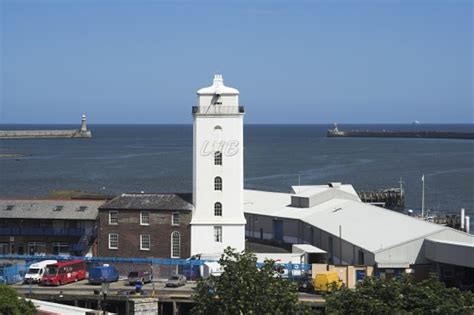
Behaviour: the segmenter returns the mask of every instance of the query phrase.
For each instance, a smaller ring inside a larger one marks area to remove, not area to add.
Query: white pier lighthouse
[[[238,104],[239,91],[224,85],[222,75],[215,75],[212,86],[197,90],[198,106],[193,106],[193,198],[194,210],[191,223],[191,255],[200,254],[213,254],[222,253],[225,247],[229,246],[241,251],[245,249],[245,219],[243,211],[243,124],[244,108]]]

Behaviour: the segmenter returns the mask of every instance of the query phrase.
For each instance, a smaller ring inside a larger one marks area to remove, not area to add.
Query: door
[[[274,239],[279,241],[283,241],[283,221],[281,220],[275,219],[273,222],[273,229]]]

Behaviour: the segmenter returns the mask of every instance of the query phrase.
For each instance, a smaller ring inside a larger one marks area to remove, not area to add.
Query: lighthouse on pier
[[[244,110],[243,106],[239,106],[239,90],[225,86],[222,75],[216,74],[212,86],[197,90],[198,100],[198,105],[192,107],[193,121],[193,200],[194,208],[191,223],[191,255],[202,254],[213,254],[222,253],[227,246],[243,251],[245,247],[245,219],[243,211],[243,122]]]

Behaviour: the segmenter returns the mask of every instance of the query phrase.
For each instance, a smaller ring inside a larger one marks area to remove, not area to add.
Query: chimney
[[[465,209],[463,208],[461,208],[461,223],[460,227],[462,231],[463,230],[464,232],[465,226]]]

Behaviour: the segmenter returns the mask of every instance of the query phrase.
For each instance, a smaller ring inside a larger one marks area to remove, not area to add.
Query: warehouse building
[[[382,277],[390,278],[403,272],[410,272],[419,277],[425,277],[429,271],[438,271],[442,279],[457,286],[461,281],[474,283],[474,236],[448,227],[427,222],[405,215],[361,202],[352,186],[338,183],[329,183],[328,185],[306,186],[294,186],[289,193],[285,193],[245,190],[246,237],[259,241],[284,244],[307,243],[327,251],[328,262],[333,264],[370,265],[376,267],[376,274]]]
[[[5,255],[9,254],[20,255],[92,255],[92,248],[96,238],[96,221],[98,214],[98,207],[103,204],[104,200],[65,200],[47,199],[43,200],[33,199],[1,199],[0,204],[0,254]]]

